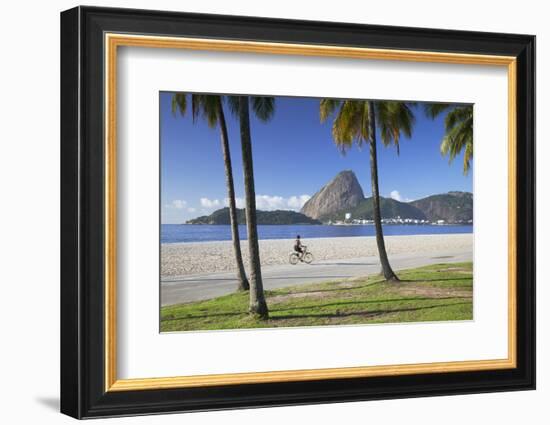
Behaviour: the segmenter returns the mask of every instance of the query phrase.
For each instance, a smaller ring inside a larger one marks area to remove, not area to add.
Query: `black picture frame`
[[[77,7],[61,13],[61,332],[61,412],[76,418],[81,418],[321,403],[535,389],[535,37],[530,35],[490,33],[243,17],[110,8]],[[517,59],[517,367],[513,369],[289,382],[133,391],[105,392],[104,296],[104,145],[104,32],[130,33],[288,43],[513,56]]]

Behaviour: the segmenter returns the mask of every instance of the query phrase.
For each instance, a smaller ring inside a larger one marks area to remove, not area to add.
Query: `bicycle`
[[[307,263],[305,264],[310,264],[313,260],[313,254],[307,250],[307,246],[303,245],[302,246],[303,250],[302,254],[294,251],[289,256],[289,260],[290,264],[295,265],[300,261]]]

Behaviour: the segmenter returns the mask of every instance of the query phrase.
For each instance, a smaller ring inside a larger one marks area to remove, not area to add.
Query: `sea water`
[[[368,236],[375,236],[375,229],[373,225],[258,225],[259,239],[294,239],[298,234],[304,239],[339,237]],[[209,242],[214,241],[231,241],[231,229],[229,225],[202,225],[180,224],[161,224],[161,243]],[[383,232],[385,236],[398,235],[422,235],[472,233],[473,225],[401,225],[393,224],[383,226]],[[240,224],[239,233],[242,240],[247,239],[246,226]]]

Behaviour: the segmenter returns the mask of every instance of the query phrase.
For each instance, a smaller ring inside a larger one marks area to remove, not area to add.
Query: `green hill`
[[[398,218],[396,217],[424,220],[426,219],[426,215],[419,209],[411,204],[397,201],[391,198],[380,197],[380,203],[381,215],[383,219]],[[342,220],[344,220],[346,213],[351,213],[352,219],[362,219],[373,220],[373,204],[372,197],[362,200],[356,207],[323,216],[321,219],[324,222]]]
[[[382,219],[390,219],[394,218],[427,220],[431,222],[443,220],[447,223],[471,223],[473,219],[473,197],[472,193],[466,192],[447,192],[449,193],[429,196],[425,198],[406,203],[389,198],[380,197],[381,211]],[[345,219],[345,214],[350,213],[352,219],[362,219],[373,220],[373,207],[372,198],[365,198],[356,207],[350,208],[322,216],[320,220],[324,222],[333,221],[340,221]]]
[[[278,225],[301,224],[321,224],[321,222],[294,211],[286,210],[265,211],[257,210],[257,224],[262,225]],[[215,211],[211,214],[207,216],[201,216],[187,221],[186,224],[198,224],[221,225],[230,225],[229,208],[226,207]],[[246,224],[244,209],[237,209],[237,219],[239,224]]]
[[[434,195],[409,203],[413,206],[423,211],[429,221],[444,220],[449,223],[455,223],[468,222],[473,220],[473,195],[469,192],[459,192],[456,191],[443,194]]]

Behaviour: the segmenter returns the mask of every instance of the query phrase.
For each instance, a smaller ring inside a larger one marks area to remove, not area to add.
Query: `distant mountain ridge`
[[[262,225],[277,225],[300,224],[321,224],[321,222],[298,212],[289,210],[283,210],[267,211],[257,210],[257,224]],[[187,221],[186,224],[199,224],[222,225],[230,225],[229,208],[226,207],[215,211],[212,214],[198,217]],[[237,218],[238,224],[245,224],[246,222],[244,209],[237,209]]]
[[[350,214],[352,220],[373,220],[373,202],[372,197],[365,198],[363,190],[352,170],[346,170],[339,173],[308,200],[303,206],[300,212],[289,210],[263,211],[257,209],[257,223],[263,225],[312,224],[317,224],[342,221],[346,221],[346,215]],[[473,217],[473,195],[469,192],[452,191],[447,193],[433,195],[417,200],[409,202],[403,202],[390,198],[380,197],[380,206],[382,219],[409,219],[421,222],[443,222],[447,224],[463,224],[472,223]],[[211,214],[188,220],[186,224],[203,224],[230,225],[229,209],[226,207],[215,211]],[[237,209],[238,224],[245,224],[245,214],[244,209]]]
[[[461,192],[453,191],[445,194],[432,195],[425,198],[410,202],[410,204],[423,212],[428,220],[432,221],[443,220],[447,222],[467,222],[473,219],[473,194],[469,192]]]
[[[372,197],[365,198],[361,187],[353,171],[347,170],[340,173],[314,195],[303,207],[300,212],[305,215],[326,222],[343,221],[349,212],[351,219],[364,220],[373,220],[373,206]],[[425,198],[410,202],[403,202],[390,198],[380,197],[380,203],[381,215],[383,219],[410,219],[434,222],[442,220],[446,223],[470,223],[473,219],[473,193],[452,191],[445,194],[432,195]]]
[[[427,220],[426,215],[419,209],[413,205],[395,200],[391,198],[380,197],[380,207],[382,219],[401,218],[407,218],[419,220]],[[350,213],[352,219],[367,220],[373,220],[373,201],[372,197],[364,199],[354,208],[338,211],[321,217],[320,220],[324,222],[333,221],[344,220],[345,214]]]

